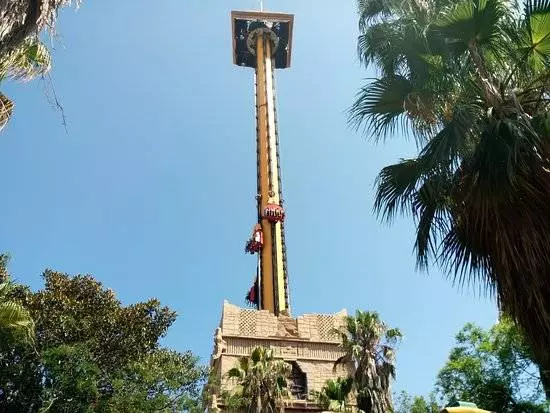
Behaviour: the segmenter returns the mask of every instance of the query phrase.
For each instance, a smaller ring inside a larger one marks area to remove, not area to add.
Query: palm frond
[[[376,63],[378,67],[382,69],[384,74],[392,74],[396,72],[402,60],[403,49],[396,46],[397,41],[401,36],[397,29],[396,25],[385,21],[368,26],[362,32],[358,39],[357,50],[360,62],[366,66]]]
[[[3,326],[5,328],[26,328],[32,326],[33,322],[29,315],[27,310],[21,305],[12,301],[0,303],[0,326]]]
[[[238,391],[229,393],[224,396],[229,402],[250,409],[255,409],[259,411],[275,411],[289,395],[287,378],[291,375],[291,368],[289,364],[281,360],[274,360],[272,349],[261,347],[254,348],[250,356],[241,358],[236,366],[229,370],[225,376],[236,381]]]
[[[331,379],[326,381],[320,392],[313,393],[319,404],[326,409],[336,412],[343,412],[348,411],[346,404],[347,399],[353,388],[353,379],[349,377],[344,378],[339,376],[335,381]]]
[[[486,128],[482,134],[482,138],[472,157],[472,164],[468,167],[479,172],[478,184],[482,186],[488,196],[493,196],[497,199],[508,196],[511,190],[517,187],[518,177],[528,175],[536,152],[542,153],[544,151],[542,139],[536,132],[531,124],[520,117],[516,119],[489,119]]]
[[[425,170],[443,169],[453,169],[457,164],[459,159],[471,150],[472,143],[470,139],[472,133],[477,131],[475,128],[476,122],[482,115],[481,110],[475,106],[458,104],[454,109],[451,120],[447,122],[443,128],[425,145],[421,152],[419,157]]]
[[[462,52],[467,49],[473,41],[479,46],[488,45],[497,38],[500,32],[499,23],[505,14],[505,10],[500,0],[461,0],[440,15],[440,19],[437,23],[437,29],[442,37],[444,38],[449,52],[456,54]]]
[[[426,269],[428,265],[429,257],[437,258],[437,245],[446,234],[448,225],[448,212],[450,205],[450,201],[452,186],[450,181],[450,177],[441,172],[432,175],[424,181],[422,185],[414,195],[414,200],[412,204],[413,213],[417,224],[415,247],[417,262],[417,267],[421,269]]]
[[[34,337],[34,323],[27,309],[20,304],[14,301],[8,300],[0,303],[0,329],[12,331],[16,333],[23,333],[24,337],[30,342],[32,342]]]
[[[48,72],[51,67],[51,57],[49,51],[44,44],[35,38],[30,38],[21,45],[6,56],[0,59],[0,79],[7,77],[18,80],[29,80]]]
[[[51,32],[54,32],[59,11],[62,7],[80,4],[80,0],[49,0],[39,2],[35,1],[31,3],[24,1],[20,1],[0,2],[0,56],[4,56],[20,46],[27,38],[40,35],[42,29],[47,29]]]
[[[525,19],[528,38],[529,42],[528,51],[528,56],[529,62],[536,71],[547,69],[550,65],[550,0],[525,0]]]
[[[378,413],[384,413],[392,410],[391,402],[390,381],[396,372],[393,366],[393,355],[394,349],[392,345],[396,344],[401,336],[399,329],[390,328],[383,322],[377,312],[358,310],[354,316],[348,316],[347,320],[348,332],[348,344],[344,347],[347,359],[351,361],[354,368],[353,384],[357,392],[358,408],[364,411],[370,411]],[[324,390],[334,397],[339,391],[345,388],[345,383],[341,380],[328,385]],[[325,400],[330,398],[325,396]]]
[[[359,26],[361,32],[365,29],[369,23],[376,19],[387,16],[391,15],[394,10],[395,9],[391,6],[395,6],[394,1],[390,0],[358,0]]]
[[[401,339],[403,336],[402,332],[399,329],[395,328],[391,328],[386,331],[386,339],[389,341]]]
[[[10,119],[13,113],[14,104],[12,100],[10,100],[7,96],[0,92],[0,132],[4,128]]]
[[[412,91],[412,86],[408,80],[401,76],[394,76],[378,79],[361,89],[350,111],[350,122],[354,124],[358,127],[364,123],[372,132],[375,139],[379,139],[394,131],[399,121],[403,122],[404,108],[405,101],[407,97]]]
[[[412,212],[412,204],[417,187],[422,181],[424,177],[428,172],[422,163],[419,159],[408,159],[392,165],[386,166],[380,173],[377,178],[376,183],[377,187],[374,208],[375,212],[385,220],[390,221],[399,213],[403,214]]]
[[[495,292],[494,285],[486,278],[484,278],[485,270],[491,267],[489,260],[472,246],[470,243],[466,242],[460,232],[456,227],[452,227],[448,232],[442,242],[442,249],[439,257],[439,261],[443,266],[455,285],[462,286],[471,286],[476,285],[476,281],[482,280],[479,285],[479,293],[486,292],[491,295]]]

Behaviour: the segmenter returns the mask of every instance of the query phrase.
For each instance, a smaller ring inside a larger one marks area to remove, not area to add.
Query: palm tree
[[[50,70],[51,60],[48,49],[40,42],[39,37],[44,28],[54,33],[58,13],[60,8],[74,4],[79,5],[82,0],[9,0],[0,2],[0,83],[7,78],[28,80],[44,74]],[[0,131],[3,129],[13,114],[14,102],[7,96],[0,91]]]
[[[48,49],[36,38],[29,38],[9,53],[0,56],[0,83],[5,79],[11,79],[27,81],[44,74],[50,70],[51,64],[51,58]],[[13,102],[5,95],[0,92],[0,131],[7,124],[13,112]]]
[[[237,386],[235,390],[223,398],[235,407],[245,408],[249,412],[253,412],[257,413],[264,412],[274,412],[283,408],[285,399],[289,397],[288,384],[287,380],[291,372],[291,366],[283,361],[273,359],[273,350],[260,347],[253,349],[251,357],[244,357],[239,360],[238,365],[227,372],[227,378],[236,380]],[[236,401],[237,399],[237,403],[230,403]]]
[[[44,27],[54,32],[58,12],[60,8],[73,4],[79,4],[80,0],[12,0],[0,2],[0,57],[4,57],[20,47],[26,41],[30,38],[38,36]]]
[[[25,307],[10,298],[11,293],[14,291],[15,286],[12,282],[9,281],[0,283],[0,330],[7,331],[13,331],[24,334],[24,336],[29,342],[33,340],[34,334],[34,323],[29,313]]]
[[[0,254],[0,332],[11,332],[22,335],[23,339],[30,343],[34,341],[34,323],[27,309],[13,298],[16,287],[14,283],[9,280],[9,276],[6,268],[8,259],[7,255]]]
[[[364,64],[378,68],[379,75],[361,90],[351,110],[351,121],[368,128],[376,140],[399,131],[411,132],[419,147],[419,156],[385,167],[378,176],[375,209],[383,219],[391,220],[398,213],[411,214],[416,224],[416,248],[418,266],[423,269],[433,262],[441,266],[459,284],[472,283],[496,296],[501,310],[510,314],[522,327],[538,361],[547,393],[550,397],[550,226],[550,0],[524,0],[522,5],[512,0],[358,0],[360,20],[359,55]]]
[[[335,380],[327,380],[320,392],[313,392],[313,396],[317,401],[319,405],[328,410],[335,412],[346,412],[350,411],[347,402],[349,396],[353,388],[353,379],[350,377],[345,378],[339,377]]]
[[[338,364],[351,363],[354,369],[353,382],[357,397],[357,407],[365,413],[386,413],[393,410],[390,387],[391,381],[395,376],[394,355],[394,347],[402,336],[401,332],[397,329],[388,327],[380,318],[377,312],[369,312],[357,311],[355,316],[347,316],[345,326],[334,332],[340,336],[345,355],[336,362],[335,368]]]

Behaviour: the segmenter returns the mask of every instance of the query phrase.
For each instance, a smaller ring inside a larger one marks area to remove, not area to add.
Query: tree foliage
[[[43,29],[48,29],[54,33],[59,11],[62,7],[80,3],[80,0],[9,0],[0,3],[0,56],[4,56],[16,49],[23,43],[30,38],[37,37]]]
[[[550,225],[550,2],[546,0],[509,1],[505,0],[411,0],[400,1],[358,0],[360,34],[358,48],[361,61],[378,69],[379,76],[362,88],[351,110],[351,121],[366,126],[375,139],[383,139],[401,130],[415,138],[419,148],[418,156],[385,167],[378,176],[375,208],[384,219],[391,220],[398,213],[411,214],[416,223],[416,250],[418,266],[424,268],[436,261],[458,283],[472,283],[496,295],[503,310],[510,314],[523,328],[536,356],[549,397],[550,394]]]
[[[357,311],[355,316],[348,316],[344,327],[336,332],[342,341],[345,355],[335,363],[350,363],[354,370],[353,382],[357,395],[357,407],[366,413],[386,413],[393,408],[391,396],[391,381],[395,376],[395,346],[402,336],[401,332],[397,329],[388,327],[380,318],[377,312],[369,312]]]
[[[345,378],[339,376],[336,380],[328,379],[320,392],[313,392],[313,396],[317,403],[324,409],[335,412],[350,412],[351,410],[348,401],[353,388],[353,378],[349,377]]]
[[[8,0],[0,2],[0,83],[6,79],[29,80],[47,73],[51,67],[51,58],[49,50],[40,40],[40,35],[43,29],[49,29],[50,33],[54,33],[59,9],[72,4],[79,4],[80,0]],[[13,114],[14,102],[7,96],[0,92],[0,132],[7,123]]]
[[[412,396],[403,391],[397,396],[396,405],[394,413],[439,413],[441,409],[440,409],[436,400],[435,394],[431,393],[428,398],[421,396]]]
[[[45,45],[36,37],[32,37],[27,39],[16,48],[4,54],[0,54],[0,85],[3,80],[11,79],[22,81],[28,81],[45,74],[51,69],[51,57],[49,52]],[[0,92],[0,132],[13,114],[14,103],[5,95]]]
[[[283,407],[284,400],[289,398],[288,379],[292,370],[289,364],[281,360],[274,359],[273,350],[262,347],[256,347],[249,357],[242,357],[236,366],[228,371],[227,378],[235,380],[237,385],[233,392],[223,394],[224,403],[231,409],[239,409],[243,408],[247,411],[256,413],[269,412],[274,413]]]
[[[200,397],[200,389],[205,377],[205,370],[198,365],[198,359],[190,353],[180,353],[159,347],[159,342],[175,319],[175,313],[154,299],[124,307],[113,293],[90,276],[71,276],[47,270],[44,274],[45,287],[36,293],[21,287],[12,292],[12,298],[29,311],[34,319],[36,341],[31,345],[6,332],[0,335],[0,412],[22,411],[32,413],[169,413],[195,410]]]
[[[10,281],[7,271],[7,265],[8,257],[5,255],[0,255],[0,333],[7,334],[11,332],[21,337],[30,344],[34,338],[34,322],[28,310],[20,303],[12,298],[14,291],[17,287],[14,283]]]
[[[110,371],[137,359],[158,347],[158,339],[163,337],[176,318],[176,313],[166,307],[162,307],[157,299],[124,307],[111,290],[104,289],[101,283],[89,276],[78,276],[74,277],[48,270],[44,274],[45,288],[37,293],[29,295],[26,303],[35,321],[40,346],[49,348],[61,345],[74,345],[84,342],[101,368],[106,371]]]
[[[545,411],[543,406],[544,394],[538,372],[533,361],[533,355],[519,328],[509,318],[503,318],[489,330],[485,330],[473,324],[468,324],[456,335],[456,347],[452,349],[448,361],[438,375],[437,390],[445,400],[465,400],[473,402],[481,408],[502,413],[533,413]]]

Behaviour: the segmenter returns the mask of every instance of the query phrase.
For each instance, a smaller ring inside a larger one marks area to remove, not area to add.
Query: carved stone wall
[[[240,308],[225,301],[220,326],[216,331],[214,351],[211,364],[215,374],[222,384],[222,390],[231,390],[234,383],[225,379],[227,372],[236,365],[240,357],[249,356],[254,348],[260,346],[273,349],[275,356],[288,362],[295,362],[302,372],[306,374],[308,391],[320,391],[327,380],[351,375],[351,366],[342,365],[334,369],[335,361],[343,355],[338,338],[332,331],[343,326],[346,314],[345,310],[333,315],[317,314],[307,314],[294,319],[284,315],[277,317],[268,311],[260,311]],[[298,400],[286,408],[294,412],[309,411],[321,411],[311,400]],[[210,410],[223,409],[223,405],[218,398]]]
[[[294,319],[287,316],[281,316],[277,317],[273,314],[266,310],[253,310],[240,308],[227,302],[224,302],[221,324],[220,325],[224,336],[260,337],[261,338],[279,336],[292,336],[315,341],[337,342],[339,340],[332,333],[333,330],[341,327],[347,314],[345,310],[333,315],[319,314],[307,314]]]

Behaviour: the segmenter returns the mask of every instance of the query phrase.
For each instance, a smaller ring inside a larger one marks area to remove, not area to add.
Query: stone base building
[[[292,365],[291,386],[292,399],[285,405],[285,410],[293,412],[322,412],[310,395],[312,391],[320,391],[327,380],[350,376],[351,372],[350,366],[340,365],[335,368],[335,363],[343,354],[338,338],[332,331],[341,327],[347,314],[345,310],[333,315],[317,314],[306,314],[295,319],[285,315],[276,316],[267,310],[254,310],[240,308],[225,301],[220,326],[216,329],[214,351],[211,361],[212,374],[221,385],[212,396],[210,411],[224,411],[224,405],[219,393],[231,390],[234,383],[226,378],[227,371],[236,366],[241,357],[249,357],[253,349],[260,346],[273,349],[275,356]]]

